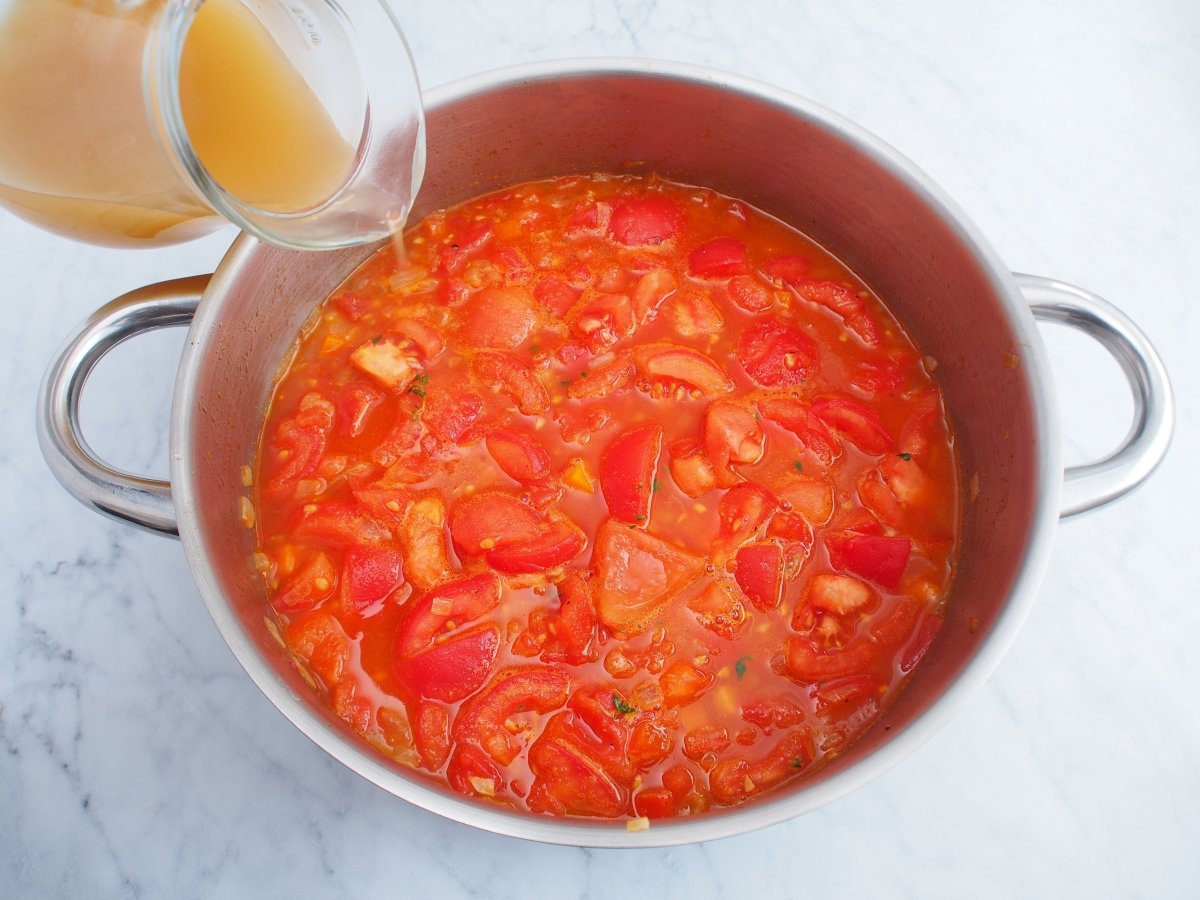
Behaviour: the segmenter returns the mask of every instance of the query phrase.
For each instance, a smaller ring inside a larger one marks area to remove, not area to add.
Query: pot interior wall
[[[854,129],[776,99],[701,78],[683,79],[645,72],[598,72],[513,80],[483,89],[434,91],[428,110],[429,166],[414,217],[514,182],[566,173],[651,172],[742,198],[818,239],[875,288],[937,366],[936,375],[947,396],[962,460],[964,486],[977,479],[979,497],[964,504],[964,546],[948,621],[913,684],[888,713],[888,730],[876,727],[821,778],[837,773],[904,729],[956,680],[1003,613],[1027,553],[1039,492],[1037,412],[1025,369],[1012,363],[1026,348],[1012,320],[1028,313],[997,270],[980,263],[991,255],[934,207],[927,190],[868,139],[855,150],[845,140]],[[254,650],[268,659],[296,695],[308,694],[265,628],[262,588],[251,566],[252,535],[238,523],[239,468],[251,462],[272,379],[306,316],[370,250],[307,254],[277,250],[242,239],[222,265],[194,325],[198,406],[184,448],[189,498],[210,576]]]

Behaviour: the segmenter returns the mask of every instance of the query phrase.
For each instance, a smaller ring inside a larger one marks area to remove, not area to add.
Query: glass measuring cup
[[[404,221],[424,172],[424,125],[417,76],[400,28],[382,0],[0,0],[0,204],[31,223],[74,239],[113,246],[147,246],[181,242],[213,230],[227,220],[271,243],[308,250],[367,243],[393,233]]]

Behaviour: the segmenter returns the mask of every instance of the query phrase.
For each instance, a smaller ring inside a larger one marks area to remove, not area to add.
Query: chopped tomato
[[[641,276],[634,289],[632,297],[633,310],[637,323],[642,323],[657,310],[664,300],[675,292],[677,285],[676,279],[669,269],[658,267],[650,270]]]
[[[477,346],[506,350],[514,349],[524,344],[537,323],[535,300],[529,290],[522,286],[485,287],[469,300],[465,308],[464,335],[469,342]]]
[[[514,759],[519,748],[505,722],[513,713],[528,712],[547,713],[566,705],[572,682],[568,675],[560,670],[537,667],[517,667],[503,670],[495,676],[484,690],[474,696],[460,708],[453,725],[453,735],[458,742],[476,745],[499,763],[506,765]]]
[[[627,294],[607,293],[592,291],[576,315],[573,326],[581,341],[593,354],[597,354],[632,334],[635,326],[632,300]]]
[[[714,468],[698,442],[690,439],[673,442],[668,449],[670,457],[670,470],[674,481],[681,491],[693,498],[702,496],[715,488],[716,480]]]
[[[435,495],[427,495],[415,499],[404,512],[401,527],[398,532],[406,555],[405,566],[408,578],[419,589],[427,589],[442,581],[450,568],[447,552],[444,529],[446,522],[445,509],[441,498]]]
[[[674,237],[682,226],[682,212],[674,202],[662,196],[645,196],[635,199],[626,200],[615,205],[608,226],[608,232],[617,242],[631,246],[660,244]]]
[[[461,227],[451,227],[455,237],[441,247],[438,256],[438,269],[445,274],[452,275],[461,274],[468,261],[493,237],[493,228],[490,222],[479,221],[472,223],[462,223]]]
[[[664,698],[664,702],[667,707],[683,706],[693,702],[710,687],[714,680],[714,676],[685,661],[677,660],[669,665],[663,672],[660,678],[660,684]]]
[[[497,607],[501,597],[501,586],[496,574],[486,573],[445,583],[409,603],[395,636],[395,648],[397,657],[409,657],[428,649],[441,637],[453,632],[454,628],[473,622]]]
[[[754,277],[747,275],[735,275],[728,283],[727,288],[731,301],[742,309],[754,313],[760,312],[770,307],[775,302],[770,290]]]
[[[500,770],[492,760],[477,748],[468,744],[459,746],[452,755],[447,770],[447,780],[453,789],[468,796],[494,797],[501,792],[505,784],[505,780]]]
[[[633,799],[635,812],[639,815],[651,819],[663,819],[672,817],[675,813],[675,802],[671,792],[666,788],[658,788],[656,789],[643,789],[636,794]]]
[[[766,755],[757,760],[749,760],[743,757],[726,757],[718,761],[711,772],[709,782],[713,797],[720,804],[730,804],[740,802],[757,793],[771,788],[796,776],[813,762],[814,750],[811,737],[807,731],[793,731],[784,736]]]
[[[735,557],[734,577],[739,586],[758,610],[767,611],[777,608],[781,599],[783,557],[781,548],[775,543],[746,544],[739,548]]]
[[[810,405],[811,412],[830,428],[839,433],[866,453],[881,454],[893,448],[894,440],[877,414],[869,406],[847,397],[828,395],[815,398]]]
[[[584,370],[585,374],[570,382],[567,389],[568,396],[576,400],[601,398],[616,392],[633,383],[636,375],[636,370],[631,356],[627,353],[618,353],[612,361],[591,371]]]
[[[368,415],[384,401],[385,395],[381,391],[365,381],[352,381],[339,392],[335,401],[337,427],[353,437],[361,435],[365,427]]]
[[[765,447],[765,435],[753,413],[743,406],[731,401],[716,401],[710,405],[706,412],[704,426],[704,441],[717,486],[728,487],[741,480],[740,476],[731,469],[732,464],[753,465],[762,458]]]
[[[420,361],[411,351],[411,343],[404,339],[392,336],[374,338],[365,342],[350,354],[350,362],[385,387],[395,393],[401,393],[408,390],[420,371]]]
[[[431,384],[426,389],[425,401],[421,410],[421,421],[431,430],[446,440],[459,444],[473,443],[480,436],[476,425],[484,415],[484,400],[478,393],[463,384]]]
[[[747,374],[759,385],[777,387],[799,384],[809,378],[818,365],[818,350],[815,341],[782,318],[772,317],[760,320],[746,329],[738,345],[737,356]]]
[[[836,569],[848,571],[877,583],[888,589],[896,589],[907,565],[913,544],[909,538],[857,534],[850,532],[830,533],[825,540],[831,564]]]
[[[431,771],[440,770],[450,755],[449,715],[446,707],[439,703],[424,701],[416,704],[416,712],[413,718],[413,740],[423,767]]]
[[[868,636],[856,639],[843,648],[827,652],[818,651],[809,639],[801,635],[794,635],[788,638],[786,646],[786,669],[788,676],[801,683],[814,683],[855,674],[864,674],[873,663],[877,665],[886,650],[893,652],[910,635],[920,613],[920,606],[915,600],[905,600],[898,603],[886,617],[871,629]]]
[[[778,507],[778,500],[769,490],[753,482],[742,482],[731,487],[722,498],[719,505],[720,535],[728,543],[734,545],[742,544],[759,534]]]
[[[804,708],[788,697],[782,696],[773,698],[754,701],[743,704],[741,711],[742,718],[747,722],[757,726],[769,735],[775,729],[787,729],[803,723],[807,718]]]
[[[403,555],[397,551],[385,548],[356,546],[348,549],[343,560],[342,588],[344,597],[357,612],[362,613],[383,600],[404,582],[403,569]]]
[[[805,299],[829,309],[842,317],[847,328],[869,346],[875,346],[879,341],[881,336],[878,324],[868,310],[866,302],[863,297],[843,285],[828,281],[818,281],[800,278],[791,280],[788,285]]]
[[[744,274],[750,270],[745,243],[730,237],[721,237],[706,242],[692,251],[688,258],[689,274],[702,278],[721,278]]]
[[[683,742],[684,755],[695,761],[699,761],[708,754],[716,755],[723,752],[729,748],[732,742],[726,727],[708,724],[700,726],[691,730],[685,734]]]
[[[544,526],[537,535],[521,542],[506,542],[486,551],[487,562],[497,571],[507,574],[543,572],[548,569],[568,563],[577,557],[586,546],[586,537],[580,529],[564,516],[560,517]]]
[[[648,378],[651,386],[650,392],[652,396],[661,397],[694,395],[703,396],[715,396],[730,392],[734,386],[726,373],[714,360],[702,353],[686,346],[665,342],[640,346],[634,352],[634,359],[639,372]]]
[[[703,589],[691,596],[687,601],[687,608],[693,612],[701,625],[726,640],[732,640],[747,621],[747,615],[741,599],[731,586],[711,579]]]
[[[325,503],[313,509],[301,509],[296,523],[292,528],[297,536],[330,545],[359,544],[373,544],[386,540],[389,536],[387,531],[370,518],[361,514],[355,503]]]
[[[821,419],[816,416],[803,402],[789,398],[770,397],[759,400],[759,410],[764,417],[776,422],[793,433],[804,447],[813,453],[823,462],[828,464],[842,454],[842,447],[840,442]]]
[[[286,630],[285,640],[289,648],[307,665],[310,672],[319,678],[328,689],[340,681],[351,659],[352,651],[350,639],[337,619],[328,613],[322,611],[293,621]]]
[[[418,354],[426,363],[434,361],[440,354],[444,348],[444,343],[436,328],[420,320],[406,317],[398,319],[392,322],[392,327],[397,334],[408,341]]]
[[[762,265],[762,272],[767,279],[779,287],[789,286],[802,279],[807,275],[811,268],[811,263],[807,258],[793,255],[771,257]]]
[[[703,561],[656,537],[609,518],[601,527],[596,535],[597,610],[600,620],[613,631],[627,636],[645,631],[653,617],[667,602],[697,578],[703,566]]]
[[[499,467],[504,473],[518,482],[529,483],[545,477],[549,474],[551,465],[550,457],[539,440],[529,433],[512,428],[495,428],[488,432],[485,441],[488,451]]]
[[[699,335],[715,335],[721,331],[726,319],[719,309],[704,293],[689,291],[674,297],[668,307],[668,316],[674,330],[681,336],[692,337]]]
[[[455,547],[459,553],[478,557],[498,546],[524,543],[538,537],[543,531],[541,518],[537,512],[513,495],[499,491],[486,491],[465,496],[452,507],[449,518],[450,533]]]
[[[474,369],[482,385],[489,389],[498,390],[511,397],[521,412],[527,415],[542,413],[549,407],[549,395],[532,368],[509,355],[493,351],[480,351],[475,358]]]
[[[628,430],[616,438],[601,455],[599,473],[601,489],[611,515],[626,523],[644,525],[648,522],[663,431],[662,425],[650,423]]]
[[[558,318],[564,318],[574,304],[577,298],[576,292],[558,276],[549,275],[540,280],[534,290],[534,296],[547,312]]]
[[[535,778],[529,797],[530,808],[539,812],[612,818],[623,814],[628,802],[628,788],[622,784],[582,746],[576,731],[570,725],[569,713],[562,713],[552,718],[541,735],[529,749],[529,764]]]
[[[493,625],[484,625],[438,641],[432,647],[410,656],[402,656],[394,663],[394,674],[406,692],[419,697],[453,703],[463,700],[481,687],[490,674],[498,653],[500,641],[499,627]]]
[[[326,554],[318,551],[314,553],[300,569],[286,581],[272,599],[272,605],[281,612],[293,612],[312,609],[332,595],[337,582],[337,574],[332,562]]]

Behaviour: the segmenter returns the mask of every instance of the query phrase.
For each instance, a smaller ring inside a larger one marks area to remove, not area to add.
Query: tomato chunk
[[[702,396],[716,396],[733,390],[733,383],[725,372],[714,360],[697,350],[681,345],[665,342],[639,346],[633,353],[638,370],[650,380],[652,396],[658,397],[695,395]]]
[[[499,650],[500,639],[499,628],[489,624],[436,643],[431,647],[417,654],[399,658],[393,666],[394,675],[407,691],[416,696],[451,703],[463,700],[481,687],[490,674]]]
[[[494,570],[507,574],[515,574],[541,572],[554,567],[568,563],[579,555],[586,545],[586,537],[580,529],[564,516],[549,523],[536,536],[521,542],[507,542],[487,551],[486,558]]]
[[[915,600],[907,599],[898,603],[888,615],[871,629],[868,637],[859,638],[839,649],[826,652],[817,650],[806,636],[796,635],[789,637],[786,644],[786,669],[788,676],[800,683],[815,683],[850,675],[863,674],[874,663],[878,665],[880,658],[886,659],[890,667],[890,654],[883,652],[887,650],[894,652],[912,632],[922,608]]]
[[[828,464],[842,454],[842,447],[840,442],[821,419],[814,414],[804,403],[790,398],[768,397],[759,401],[759,409],[763,416],[781,425],[795,435],[803,446],[815,454],[823,462]]]
[[[831,564],[837,569],[851,572],[889,589],[897,587],[907,565],[911,553],[912,543],[910,538],[859,534],[851,532],[830,533],[825,540]]]
[[[703,278],[720,278],[744,274],[749,271],[748,255],[745,244],[735,238],[721,237],[707,242],[694,249],[688,257],[689,274]]]
[[[660,244],[676,236],[682,224],[682,210],[669,198],[658,196],[646,196],[621,202],[614,206],[608,225],[608,233],[619,243],[632,246]]]
[[[315,552],[295,574],[286,581],[272,599],[273,607],[282,612],[291,612],[312,609],[331,596],[337,583],[337,575],[334,565],[325,553]]]
[[[598,572],[596,598],[598,616],[605,625],[626,636],[640,633],[648,627],[654,615],[674,596],[693,582],[703,569],[703,561],[658,538],[638,529],[632,529],[614,519],[609,519],[601,526],[596,538],[596,567]]]
[[[743,545],[737,552],[734,576],[739,586],[756,608],[765,611],[777,608],[781,599],[783,554],[780,547],[773,543]]]
[[[486,688],[462,706],[453,724],[453,735],[459,743],[474,744],[499,763],[507,766],[515,757],[520,748],[504,721],[515,712],[548,713],[565,705],[572,685],[569,676],[561,670],[538,667],[518,667],[504,670],[497,674]]]
[[[601,489],[611,515],[617,519],[626,523],[644,525],[648,522],[663,431],[662,426],[656,423],[649,423],[629,430],[616,438],[601,455],[599,473]]]
[[[485,441],[488,451],[499,467],[504,473],[518,482],[529,483],[547,476],[550,472],[551,462],[549,455],[541,443],[531,434],[511,428],[495,428],[488,432]]]
[[[758,534],[778,507],[778,500],[770,491],[758,484],[750,482],[742,482],[731,487],[721,499],[718,510],[721,537],[731,544],[741,544]]]
[[[468,301],[464,326],[464,335],[469,342],[477,346],[499,349],[514,349],[524,344],[537,323],[536,302],[530,291],[522,286],[500,287],[485,287]]]
[[[883,454],[894,446],[894,440],[876,412],[866,405],[847,397],[828,395],[815,398],[810,405],[811,412],[830,428],[836,431],[865,452],[873,454]]]
[[[515,496],[501,491],[485,491],[464,497],[455,503],[450,512],[449,526],[453,543],[458,552],[471,556],[479,556],[499,546],[524,543],[538,537],[543,532],[542,521],[538,513]]]
[[[501,588],[499,579],[492,572],[448,582],[428,592],[407,606],[405,616],[398,627],[395,639],[395,652],[398,657],[412,656],[432,646],[440,635],[444,635],[449,622],[459,626],[472,622],[498,606],[500,602]]]
[[[507,394],[516,404],[521,413],[531,415],[545,412],[550,403],[548,393],[532,368],[507,354],[496,351],[481,351],[475,356],[474,366],[477,377],[484,386]]]
[[[445,385],[435,384],[428,385],[420,415],[421,420],[428,428],[446,440],[462,445],[468,444],[478,440],[479,432],[475,427],[484,414],[484,402],[481,395],[463,383]]]
[[[818,350],[815,341],[785,320],[777,317],[771,317],[759,321],[747,328],[739,342],[737,355],[747,374],[759,385],[774,387],[795,385],[805,381],[818,365]]]
[[[765,435],[753,413],[742,405],[729,401],[716,401],[710,405],[705,415],[704,430],[705,445],[717,485],[727,487],[737,483],[742,478],[731,469],[732,464],[752,465],[761,459],[765,449]]]
[[[715,469],[698,442],[690,439],[684,439],[672,443],[669,448],[670,462],[669,466],[673,479],[682,492],[693,498],[699,497],[714,489],[716,485]]]
[[[718,761],[710,773],[710,787],[714,800],[722,804],[730,804],[740,802],[757,793],[769,789],[794,777],[811,764],[815,755],[811,737],[807,731],[792,731],[782,738],[766,755],[757,760],[750,760],[743,757],[724,758]]]
[[[344,597],[355,610],[362,613],[383,600],[403,583],[403,555],[396,550],[374,547],[351,547],[346,552],[343,563],[342,587]]]

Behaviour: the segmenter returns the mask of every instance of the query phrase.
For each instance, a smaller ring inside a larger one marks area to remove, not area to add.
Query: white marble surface
[[[535,5],[446,1],[396,4],[426,86],[517,61],[573,56],[645,56],[712,65],[804,94],[862,123],[916,162],[956,199],[1012,268],[1074,281],[1107,296],[1141,324],[1164,356],[1182,402],[1173,452],[1148,485],[1109,509],[1061,525],[1037,606],[1003,664],[968,706],[924,748],[877,781],[816,813],[751,835],[670,850],[601,851],[534,845],[449,823],[387,795],[326,757],[268,703],[239,668],[206,615],[178,544],[101,519],[71,500],[45,469],[33,434],[36,387],[55,346],[79,321],[108,298],[151,281],[213,269],[232,236],[227,232],[180,249],[125,253],[78,246],[37,231],[0,211],[0,271],[9,338],[0,359],[0,557],[0,894],[9,897],[585,897],[652,896],[727,897],[1200,897],[1200,592],[1196,585],[1200,367],[1194,351],[1200,331],[1200,9],[1193,0],[1040,0],[816,3],[787,0],[598,0]],[[85,399],[88,436],[113,461],[140,471],[165,473],[170,384],[183,334],[170,331],[126,345],[101,367]],[[1076,462],[1103,452],[1123,436],[1130,403],[1114,364],[1082,337],[1047,332],[1062,400],[1067,455]]]

